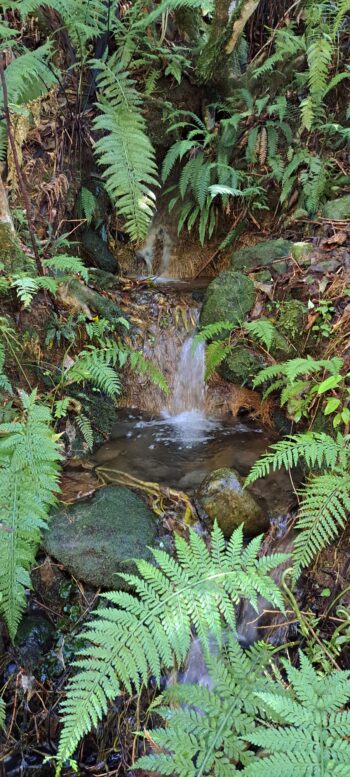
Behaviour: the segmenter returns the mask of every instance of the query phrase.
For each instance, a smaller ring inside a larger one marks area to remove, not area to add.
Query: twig
[[[31,212],[31,208],[24,174],[20,167],[16,145],[12,127],[9,108],[7,87],[4,69],[4,60],[2,56],[0,59],[0,78],[3,95],[3,110],[6,122],[8,136],[13,156],[14,163],[26,213],[33,252],[37,268],[38,274],[44,276],[44,270],[39,255],[35,239],[33,222]]]

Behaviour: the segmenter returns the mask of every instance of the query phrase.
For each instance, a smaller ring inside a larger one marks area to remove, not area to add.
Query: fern
[[[225,359],[229,355],[231,351],[231,344],[225,344],[220,341],[212,342],[206,349],[205,356],[205,379],[208,380],[212,375],[216,369]]]
[[[350,777],[350,745],[349,741],[350,713],[344,708],[350,697],[350,675],[348,671],[337,670],[325,676],[318,674],[306,656],[300,653],[300,669],[296,669],[287,660],[282,660],[289,682],[289,687],[282,690],[281,685],[276,683],[273,691],[257,691],[256,696],[259,706],[268,718],[266,725],[258,725],[253,733],[248,733],[247,738],[250,743],[261,749],[260,756],[247,766],[243,773],[248,777],[310,777],[332,777],[336,775],[340,777]],[[270,725],[273,720],[275,726]]]
[[[327,546],[338,536],[340,529],[344,529],[350,510],[350,475],[346,472],[339,471],[326,473],[312,478],[300,492],[301,501],[296,528],[301,533],[296,536],[293,552],[293,575],[296,580],[301,570],[309,565],[320,550]]]
[[[119,214],[126,218],[126,228],[132,239],[137,240],[144,238],[153,214],[155,197],[151,187],[157,186],[157,170],[153,148],[145,132],[145,123],[140,110],[141,98],[135,88],[135,83],[124,70],[113,55],[106,64],[99,60],[91,62],[99,69],[98,82],[101,94],[98,104],[100,114],[94,120],[94,129],[106,133],[96,141],[95,152],[100,164],[106,168],[103,174],[106,181],[106,189],[115,203]]]
[[[0,698],[0,729],[5,730],[6,714],[6,706],[4,701],[3,698]]]
[[[316,467],[320,469],[324,467],[332,469],[344,463],[344,456],[346,456],[346,450],[343,437],[336,440],[324,433],[307,432],[301,434],[291,435],[270,446],[269,450],[254,464],[245,482],[246,487],[258,479],[267,476],[270,472],[281,468],[290,469],[305,461],[306,466],[311,469]]]
[[[97,204],[97,199],[91,190],[83,186],[79,192],[77,204],[78,212],[82,214],[87,224],[90,225],[93,219]]]
[[[77,426],[81,433],[88,449],[90,451],[92,450],[94,442],[94,437],[92,428],[89,420],[86,415],[82,414],[76,416],[76,422]]]
[[[271,349],[275,335],[275,328],[271,321],[267,319],[259,319],[258,321],[254,321],[250,322],[244,324],[244,327],[252,337],[263,343],[268,352]]]
[[[247,764],[256,759],[254,753],[246,747],[246,736],[253,733],[255,728],[255,718],[259,713],[259,701],[256,694],[273,690],[273,683],[262,671],[268,660],[270,651],[265,645],[259,644],[245,651],[231,637],[221,659],[212,655],[207,661],[210,679],[213,684],[213,690],[201,686],[179,685],[169,689],[163,696],[166,707],[157,708],[157,713],[167,721],[166,729],[153,729],[151,733],[154,754],[144,756],[136,762],[136,768],[144,769],[147,774],[153,773],[183,777],[197,777],[214,774],[220,777],[227,777],[236,771],[234,764]]]
[[[5,361],[5,350],[2,344],[0,342],[0,393],[3,392],[11,394],[13,393],[12,387],[9,379],[4,371]]]
[[[22,392],[23,417],[12,423],[0,425],[0,522],[2,526],[0,549],[0,611],[6,621],[11,638],[14,639],[21,615],[26,603],[25,589],[30,587],[29,569],[34,559],[42,528],[46,526],[48,510],[54,501],[54,494],[58,489],[59,462],[60,458],[57,441],[50,427],[51,418],[48,409],[36,402],[36,391],[28,395]]]
[[[220,335],[226,332],[231,332],[233,328],[232,322],[218,321],[207,325],[201,328],[200,332],[196,334],[193,341],[194,343],[194,348],[198,344],[211,340]]]
[[[70,367],[65,376],[65,385],[72,383],[83,383],[87,381],[91,383],[114,399],[120,392],[121,388],[120,379],[114,368],[117,360],[117,351],[109,348],[97,348],[93,346],[87,346],[87,348],[79,353],[73,365]]]
[[[121,575],[128,585],[134,587],[136,596],[119,590],[103,595],[110,606],[99,608],[82,637],[91,644],[81,651],[77,665],[78,673],[70,680],[62,707],[64,725],[58,751],[59,767],[73,752],[81,737],[91,729],[107,710],[108,701],[120,694],[120,683],[124,684],[130,694],[134,685],[138,691],[146,682],[151,673],[159,684],[162,667],[172,667],[174,657],[179,665],[185,660],[190,644],[192,623],[205,649],[209,648],[208,633],[221,645],[223,621],[235,632],[235,605],[243,595],[256,607],[258,593],[283,611],[282,596],[268,573],[287,558],[283,553],[256,559],[263,538],[256,538],[243,548],[243,527],[237,528],[226,547],[222,531],[215,525],[209,553],[204,542],[195,532],[191,531],[188,543],[178,535],[175,540],[177,560],[159,550],[152,550],[157,567],[145,561],[137,562],[140,577],[132,575]]]
[[[43,260],[43,265],[60,273],[75,274],[80,274],[84,281],[87,283],[89,279],[88,271],[81,259],[78,257],[62,254],[63,255],[58,255],[48,260]],[[66,281],[65,277],[62,281]]]

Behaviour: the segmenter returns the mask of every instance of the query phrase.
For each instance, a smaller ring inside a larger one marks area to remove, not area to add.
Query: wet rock
[[[223,378],[235,384],[251,386],[254,379],[264,365],[263,359],[257,353],[250,349],[246,345],[238,344],[233,347],[231,352],[220,367],[219,371]]]
[[[209,474],[200,486],[198,493],[199,505],[213,524],[216,519],[226,538],[230,537],[235,528],[243,523],[245,531],[248,536],[255,536],[265,531],[269,526],[269,520],[248,490],[243,490],[243,481],[235,469],[221,468]]]
[[[260,267],[271,267],[277,274],[281,274],[285,272],[287,268],[287,262],[275,262],[274,260],[289,256],[292,244],[288,241],[281,238],[274,240],[260,241],[254,245],[237,250],[231,256],[231,265],[232,269],[237,270],[245,269],[251,271]]]
[[[241,272],[223,271],[209,284],[205,297],[201,315],[201,325],[203,326],[220,321],[227,321],[232,322],[233,326],[240,324],[253,306],[255,301],[255,291],[253,282]]]
[[[45,618],[40,614],[30,614],[23,617],[18,629],[15,643],[20,662],[26,669],[33,670],[40,664],[42,658],[50,649],[53,643],[55,631],[53,625]]]
[[[128,488],[116,486],[100,489],[92,499],[80,501],[66,508],[61,507],[52,514],[49,528],[45,534],[43,541],[45,551],[64,565],[67,570],[80,580],[97,587],[110,588],[119,588],[122,584],[116,573],[121,572],[135,572],[134,558],[150,559],[151,555],[147,547],[154,544],[156,531],[156,517],[140,498]]]
[[[111,273],[117,273],[119,269],[117,261],[115,257],[108,248],[106,243],[93,229],[86,229],[81,236],[81,242],[83,250],[93,265],[106,272]]]
[[[323,206],[322,213],[323,218],[331,220],[339,220],[341,221],[350,219],[350,194],[329,201]]]

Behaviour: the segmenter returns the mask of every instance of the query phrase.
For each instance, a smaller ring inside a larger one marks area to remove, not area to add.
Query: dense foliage
[[[109,0],[5,0],[1,7],[0,116],[0,156],[7,168],[9,189],[22,207],[9,209],[6,188],[1,180],[1,240],[0,291],[5,308],[0,319],[0,611],[13,642],[25,607],[31,567],[59,489],[62,421],[73,420],[88,451],[94,447],[94,431],[83,405],[90,390],[115,402],[121,391],[123,369],[145,374],[166,394],[168,387],[162,374],[128,340],[130,325],[107,296],[98,300],[108,311],[93,315],[85,301],[63,318],[57,304],[74,290],[92,297],[91,275],[69,233],[36,230],[22,153],[31,130],[36,129],[40,156],[40,117],[51,100],[68,118],[63,133],[77,137],[79,163],[72,187],[78,226],[96,226],[101,190],[125,238],[137,244],[145,238],[162,195],[181,232],[196,229],[202,245],[228,217],[230,226],[214,255],[228,249],[240,234],[241,222],[257,226],[265,211],[287,224],[315,219],[322,205],[332,196],[348,191],[350,180],[345,162],[350,136],[348,41],[350,2],[303,0],[269,9],[263,0],[168,0],[114,4]],[[206,379],[222,368],[238,342],[258,348],[266,363],[252,383],[268,397],[274,396],[299,430],[275,443],[251,470],[246,486],[280,468],[303,467],[293,555],[279,587],[270,573],[290,560],[283,554],[261,555],[261,536],[244,546],[242,527],[226,542],[217,526],[208,545],[192,531],[188,541],[175,537],[176,556],[153,550],[154,563],[138,562],[138,575],[122,575],[129,589],[107,593],[82,632],[83,643],[61,707],[62,728],[57,756],[57,773],[74,760],[80,740],[99,724],[110,704],[120,693],[140,694],[152,675],[158,689],[164,672],[185,663],[194,637],[200,641],[212,687],[177,685],[165,692],[158,714],[168,725],[151,729],[152,750],[139,759],[135,767],[179,777],[288,775],[349,777],[350,675],[334,662],[343,636],[324,644],[313,620],[309,628],[294,598],[296,583],[318,555],[346,528],[350,509],[348,359],[337,354],[337,342],[330,353],[312,353],[316,340],[291,345],[278,331],[278,314],[268,317],[265,313],[248,321],[210,323],[198,332],[194,343],[206,342]],[[260,643],[244,651],[237,641],[235,608],[246,599],[259,614],[264,600],[284,614],[286,597],[299,624],[306,651],[279,659],[272,647]],[[43,371],[41,346],[29,380],[22,355],[30,337],[13,326],[39,303],[51,311],[44,344],[55,358]],[[320,299],[313,334],[328,339],[331,333],[332,303]],[[312,429],[317,411],[332,423],[328,432]],[[184,100],[180,91],[189,85],[197,100]],[[6,708],[0,697],[0,727],[6,724]],[[84,161],[95,170],[90,179],[85,176]],[[263,38],[257,44],[256,27],[260,18]],[[34,366],[41,388],[32,389]]]

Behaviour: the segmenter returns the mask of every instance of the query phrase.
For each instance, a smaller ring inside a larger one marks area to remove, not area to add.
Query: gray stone
[[[249,536],[255,536],[265,531],[269,526],[269,520],[248,490],[243,490],[243,482],[236,470],[227,468],[222,468],[214,471],[205,478],[199,489],[198,496],[200,506],[212,524],[216,519],[226,538],[230,537],[235,528],[243,523],[245,533]]]
[[[251,271],[259,267],[271,267],[276,273],[281,274],[287,270],[287,263],[283,262],[274,263],[274,261],[283,257],[288,257],[291,249],[292,243],[282,238],[273,240],[261,241],[251,246],[240,249],[234,252],[231,257],[231,265],[232,269],[237,270],[245,269]]]
[[[46,552],[58,560],[71,573],[77,578],[97,587],[110,588],[122,587],[123,583],[116,573],[121,572],[135,572],[134,559],[142,558],[151,560],[151,554],[147,547],[154,544],[156,532],[156,516],[134,492],[125,487],[111,486],[99,490],[92,499],[79,501],[67,507],[59,507],[52,516],[49,527],[44,536],[43,543]]]
[[[23,617],[19,626],[16,637],[15,644],[22,664],[28,669],[32,671],[36,668],[41,661],[43,657],[50,649],[54,641],[55,631],[53,625],[45,618],[40,614],[30,614]]]
[[[332,220],[338,220],[342,221],[346,220],[350,220],[350,194],[348,194],[333,200],[329,200],[323,207],[322,211],[322,215],[325,219]]]
[[[227,321],[232,322],[233,326],[239,325],[253,306],[255,301],[255,291],[253,282],[246,276],[243,273],[230,271],[222,271],[209,285],[205,297],[201,315],[201,325],[203,326],[220,321]]]
[[[291,252],[292,258],[299,264],[310,264],[311,258],[315,253],[315,248],[312,243],[303,241],[299,242],[292,243]]]

